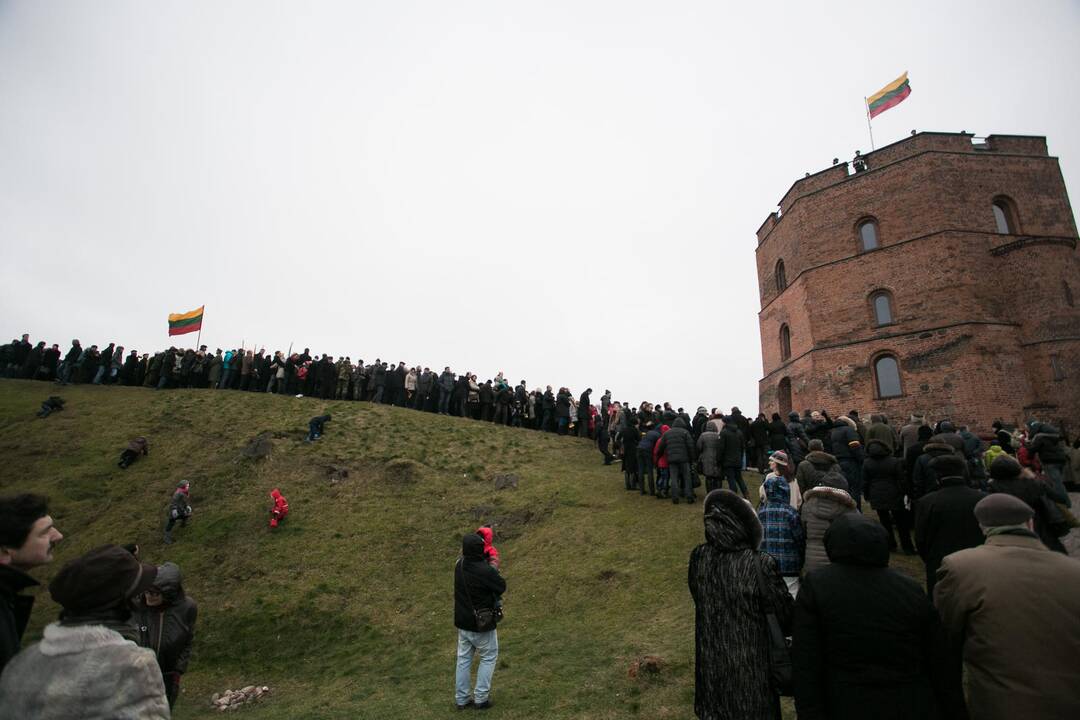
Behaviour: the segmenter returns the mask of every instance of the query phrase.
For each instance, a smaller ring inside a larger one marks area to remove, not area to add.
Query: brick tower
[[[759,319],[764,375],[759,384],[760,410],[767,412],[825,408],[833,415],[856,407],[862,416],[882,411],[895,421],[918,411],[933,419],[950,418],[984,431],[995,417],[1013,423],[1034,416],[1075,428],[1080,421],[1080,269],[1076,226],[1057,159],[1048,155],[1045,137],[995,135],[982,139],[966,133],[921,133],[796,181],[757,232],[756,258],[761,304]]]

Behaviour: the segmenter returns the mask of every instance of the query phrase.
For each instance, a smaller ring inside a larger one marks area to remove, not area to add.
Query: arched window
[[[879,248],[878,231],[877,223],[872,217],[861,221],[858,225],[858,231],[860,246],[860,252],[865,252]]]
[[[778,293],[783,292],[787,286],[785,266],[782,259],[777,262],[775,269],[775,274],[777,290]]]
[[[1074,307],[1074,298],[1072,290],[1070,286],[1067,281],[1063,280],[1062,283],[1065,303],[1070,307]]]
[[[784,323],[780,329],[779,340],[780,338],[780,350],[782,362],[789,359],[791,354],[790,333],[788,326]]]
[[[896,397],[902,395],[898,361],[893,355],[882,355],[875,359],[873,364],[878,398]]]
[[[1013,204],[1011,200],[1003,195],[995,198],[992,204],[992,210],[995,220],[997,231],[1000,234],[1018,234],[1018,228]]]
[[[778,399],[779,412],[782,417],[786,418],[791,411],[792,407],[792,391],[790,378],[786,377],[779,382],[777,393]]]
[[[876,325],[881,326],[892,324],[894,320],[891,295],[886,291],[882,290],[873,293],[870,298]]]

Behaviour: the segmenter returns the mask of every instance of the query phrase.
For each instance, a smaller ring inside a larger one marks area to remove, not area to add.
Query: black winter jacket
[[[19,594],[21,590],[38,585],[38,582],[26,574],[7,565],[0,565],[0,673],[10,659],[20,651],[21,639],[27,625],[34,601],[34,597]]]
[[[696,449],[694,441],[687,428],[687,423],[681,418],[676,418],[672,427],[660,439],[657,455],[666,453],[668,463],[694,462],[696,458]]]
[[[462,543],[462,556],[455,565],[454,574],[454,625],[459,629],[476,632],[478,627],[472,609],[493,608],[498,597],[506,591],[506,584],[497,569],[488,564],[484,557],[484,541],[479,535],[472,533],[464,537]]]
[[[937,613],[920,586],[904,574],[888,567],[889,552],[886,533],[879,524],[857,513],[847,513],[835,519],[825,534],[825,548],[831,562],[805,575],[795,605],[792,652],[795,686],[795,701],[799,720],[841,720],[879,717],[891,720],[916,720],[965,717],[958,673],[950,672],[944,651],[944,637]]]
[[[878,440],[871,440],[868,445],[866,458],[863,464],[863,494],[869,501],[873,510],[902,510],[903,504],[905,477],[903,463],[899,458],[894,457],[886,444]]]
[[[858,433],[842,420],[837,419],[834,424],[830,437],[832,453],[838,461],[851,460],[861,464],[863,459],[860,437]]]
[[[955,477],[941,478],[941,488],[922,497],[914,504],[916,547],[925,564],[927,593],[932,597],[938,569],[943,558],[947,555],[960,550],[983,545],[984,536],[974,515],[974,506],[987,495],[983,492],[967,487],[963,478]]]
[[[721,444],[719,464],[723,468],[740,468],[742,465],[742,457],[744,446],[744,442],[739,430],[730,424],[725,423],[719,435]]]
[[[158,606],[147,606],[142,596],[137,600],[131,620],[139,632],[138,644],[155,652],[162,673],[185,673],[188,667],[198,612],[197,604],[182,590],[180,570],[175,564],[166,562],[160,569],[154,585],[162,591],[163,603]]]

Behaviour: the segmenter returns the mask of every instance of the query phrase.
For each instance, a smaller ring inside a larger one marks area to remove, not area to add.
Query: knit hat
[[[186,480],[182,480],[178,482],[176,486],[178,489],[186,487],[190,485],[190,481]]]
[[[129,599],[142,593],[154,584],[158,571],[155,565],[141,563],[128,551],[116,545],[104,545],[66,563],[49,585],[50,596],[70,614],[81,615],[118,606]]]
[[[1015,459],[1008,455],[1001,455],[992,462],[990,468],[990,475],[993,480],[1011,480],[1016,478],[1022,473],[1022,467]]]
[[[936,457],[930,461],[930,467],[937,473],[939,477],[965,477],[967,466],[965,460],[954,452]]]
[[[782,451],[775,451],[770,455],[769,459],[770,461],[782,466],[787,467],[789,463],[787,454]]]
[[[1022,525],[1034,516],[1034,510],[1020,499],[1007,493],[994,493],[979,501],[974,508],[975,517],[980,525],[987,528],[1018,525]]]

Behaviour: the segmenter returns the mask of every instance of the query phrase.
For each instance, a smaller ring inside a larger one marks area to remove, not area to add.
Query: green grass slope
[[[0,492],[33,491],[47,494],[64,539],[52,564],[33,573],[45,581],[67,560],[101,543],[140,542],[146,562],[175,561],[183,570],[186,590],[199,602],[200,615],[193,657],[175,717],[210,717],[210,694],[251,684],[270,685],[272,697],[238,713],[266,718],[441,718],[452,713],[454,653],[452,574],[462,535],[487,522],[495,525],[507,586],[492,718],[693,718],[693,606],[686,587],[687,555],[702,537],[701,504],[676,506],[624,491],[617,467],[603,467],[591,442],[363,403],[323,401],[247,393],[88,387],[62,388],[68,409],[42,420],[33,414],[54,387],[38,382],[0,380]],[[175,531],[175,545],[160,542],[167,504],[178,480],[192,480],[193,522]],[[270,488],[279,487],[292,505],[288,522],[272,533],[267,526]],[[114,464],[130,437],[146,435],[152,452],[124,472]],[[27,640],[35,639],[59,609],[41,589]],[[657,678],[630,679],[630,662],[644,654],[659,655],[665,663]],[[271,456],[258,461],[241,458],[246,442],[265,431],[274,438]],[[322,442],[303,444],[308,418],[326,411],[335,416]],[[492,477],[505,472],[520,476],[518,489],[495,490]]]

